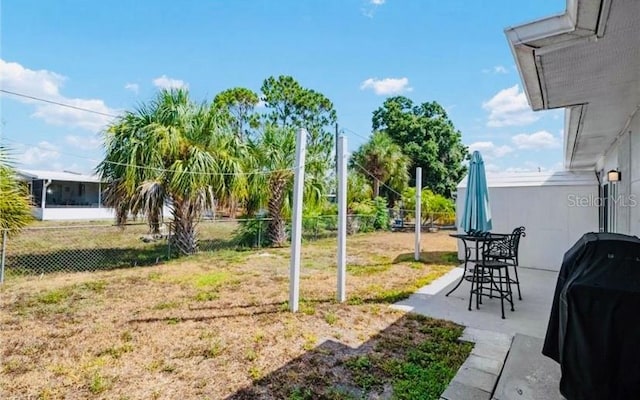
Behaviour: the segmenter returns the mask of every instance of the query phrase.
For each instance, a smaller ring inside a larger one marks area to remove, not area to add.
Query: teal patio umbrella
[[[459,226],[467,233],[489,232],[492,228],[492,224],[487,183],[483,159],[478,151],[474,151],[469,164],[469,170],[467,178],[467,186],[462,219]]]

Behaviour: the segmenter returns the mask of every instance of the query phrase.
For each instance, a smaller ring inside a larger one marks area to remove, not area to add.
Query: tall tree
[[[380,130],[386,132],[395,142],[401,146],[403,151],[411,159],[411,180],[415,183],[415,167],[422,167],[424,184],[436,193],[442,194],[449,197],[466,172],[466,168],[462,163],[468,154],[467,148],[461,143],[461,134],[454,126],[443,107],[436,102],[426,102],[416,106],[410,99],[402,96],[388,98],[382,106],[373,112],[372,125],[374,130]]]
[[[32,220],[29,196],[25,185],[17,179],[16,175],[6,148],[0,146],[0,236],[3,230],[7,230],[9,234],[15,233],[25,226]]]
[[[384,132],[378,131],[373,133],[369,141],[364,144],[352,155],[351,161],[351,168],[364,174],[366,178],[370,180],[373,190],[372,194],[373,198],[380,196],[380,189],[381,183],[389,186],[395,191],[399,193],[406,187],[409,177],[408,169],[410,160],[402,151],[401,147],[393,141],[389,135]]]
[[[217,114],[206,104],[196,105],[189,98],[188,92],[184,90],[162,90],[152,102],[141,105],[138,110],[126,113],[107,129],[105,140],[106,156],[97,168],[98,173],[109,183],[106,192],[106,202],[116,209],[118,224],[125,222],[129,214],[145,214],[153,229],[157,229],[163,205],[170,204],[174,227],[173,245],[186,255],[197,251],[196,226],[203,211],[214,208],[217,203],[246,196],[246,178],[243,174],[242,147],[235,135],[220,125]]]
[[[213,107],[219,111],[224,117],[228,118],[234,132],[239,139],[242,141],[248,132],[249,127],[255,128],[257,122],[254,110],[259,101],[258,95],[249,89],[240,87],[225,90],[216,95],[212,103]]]
[[[332,160],[331,156],[333,149],[333,135],[329,129],[330,125],[335,124],[337,118],[333,103],[321,93],[303,87],[291,76],[268,77],[263,83],[261,90],[266,107],[270,110],[265,115],[265,122],[284,128],[306,128],[308,133],[307,142],[307,172],[318,179],[326,174]]]

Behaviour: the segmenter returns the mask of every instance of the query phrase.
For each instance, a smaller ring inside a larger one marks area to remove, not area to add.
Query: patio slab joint
[[[445,400],[490,400],[494,392],[512,343],[513,337],[505,334],[473,328],[465,328],[459,340],[474,342],[474,347],[467,359],[459,369],[449,385],[440,397]]]

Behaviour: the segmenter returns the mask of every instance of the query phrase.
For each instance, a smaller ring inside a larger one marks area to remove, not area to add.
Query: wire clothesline
[[[52,100],[0,88],[0,92],[16,96],[72,109],[95,114],[115,118],[119,117],[116,115],[99,111],[76,106]],[[265,175],[280,172],[294,171],[301,166],[294,166],[293,168],[273,170],[260,170],[223,173],[200,172],[192,171],[183,171],[183,173],[190,174],[208,176],[234,176]],[[136,168],[153,170],[159,172],[176,172],[165,168],[140,165],[104,160],[103,163]],[[353,161],[360,169],[374,179],[378,179],[373,174],[361,165]],[[346,131],[366,140],[368,140],[368,138],[348,128],[342,128]],[[97,162],[97,160],[81,156],[58,152],[58,153],[88,160],[93,162]],[[381,181],[382,186],[387,188],[399,196],[403,195]],[[7,140],[18,144],[35,147],[42,147],[26,143],[22,143],[5,138]]]
[[[260,170],[219,173],[191,171],[182,171],[186,174],[192,174],[204,176],[239,176],[262,175],[268,175],[273,173],[294,171],[300,166],[293,166],[295,167],[285,169],[265,170]],[[142,165],[105,160],[102,160],[103,163],[141,169],[146,169],[161,172],[175,172],[175,171],[165,168]],[[41,146],[14,140],[5,137],[4,140],[20,145],[40,148]],[[58,153],[69,156],[87,160],[94,162],[98,162],[97,160],[75,154],[58,152]],[[364,167],[357,162],[353,161],[360,169],[373,178],[376,179],[374,175]],[[382,182],[381,185],[387,188],[401,197],[403,195]]]
[[[182,173],[189,174],[207,176],[236,176],[259,175],[267,175],[282,172],[291,172],[301,167],[299,166],[295,166],[291,168],[268,170],[239,171],[237,172],[221,172],[217,173],[211,172],[189,171],[182,171]],[[165,168],[156,167],[133,164],[104,160],[103,163],[142,169],[147,169],[159,172],[177,172],[177,171]]]
[[[291,168],[268,170],[239,171],[237,172],[222,172],[218,173],[212,172],[187,171],[183,171],[181,173],[210,176],[233,176],[238,175],[242,176],[251,175],[268,175],[273,173],[294,171],[300,166],[295,166]],[[141,169],[146,169],[161,172],[175,172],[177,171],[165,168],[142,165],[105,160],[100,161],[107,164],[123,166]],[[60,154],[65,155],[98,163],[99,161],[92,158],[81,156],[76,154],[57,152]],[[4,140],[20,145],[41,148],[42,146],[18,141],[4,137]]]
[[[25,94],[4,89],[0,89],[0,92],[8,94],[15,96],[37,101],[43,102],[59,106],[86,112],[113,118],[118,118],[118,115],[111,114],[99,111],[81,107],[76,106],[69,104],[64,103],[35,96]]]
[[[371,177],[377,180],[377,178],[371,172],[361,165],[354,160],[352,160],[353,164],[357,166]],[[381,186],[385,187],[394,193],[401,197],[403,195],[388,185],[381,181],[379,181]]]

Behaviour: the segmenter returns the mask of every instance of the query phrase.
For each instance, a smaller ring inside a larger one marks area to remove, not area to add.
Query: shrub
[[[386,199],[382,197],[376,197],[374,200],[374,216],[373,225],[374,229],[379,230],[389,230],[391,226],[389,213],[388,206]]]
[[[267,221],[261,218],[253,218],[245,216],[239,224],[239,228],[235,231],[234,236],[236,245],[240,247],[267,247],[271,244],[267,234],[266,235]]]

